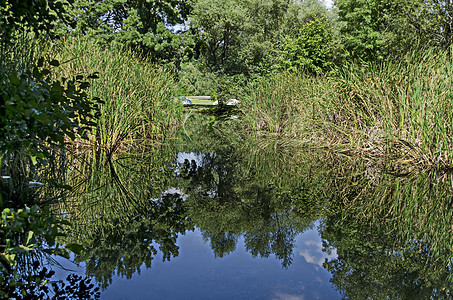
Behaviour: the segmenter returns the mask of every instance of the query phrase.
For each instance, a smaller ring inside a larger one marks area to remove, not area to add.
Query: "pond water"
[[[68,216],[73,226],[67,238],[68,242],[82,244],[85,248],[84,253],[71,257],[75,265],[59,259],[60,263],[79,274],[92,278],[101,289],[101,299],[417,299],[452,299],[453,215],[453,180],[451,174],[428,173],[403,176],[386,167],[324,151],[305,149],[299,145],[276,139],[240,139],[228,125],[220,126],[216,117],[190,117],[181,136],[170,145],[150,145],[131,150],[129,155],[81,153],[73,156],[68,176],[69,183],[75,187],[72,201],[61,202],[57,208]],[[60,269],[55,276],[63,279],[68,272]]]
[[[140,273],[136,273],[129,279],[113,275],[112,282],[101,294],[101,298],[106,299],[338,299],[342,298],[329,281],[332,275],[322,267],[324,260],[335,257],[335,253],[330,255],[322,252],[321,240],[316,230],[310,229],[295,238],[295,254],[292,264],[287,268],[282,268],[280,262],[273,257],[266,258],[254,257],[248,252],[244,244],[244,239],[240,237],[236,250],[222,258],[216,258],[209,244],[203,240],[202,233],[198,230],[188,232],[184,235],[179,236],[176,243],[180,249],[179,255],[169,261],[162,261],[162,255],[156,255],[156,259],[151,268],[142,268]],[[83,275],[85,271],[83,264],[79,267],[66,263],[66,267],[78,270],[78,273]],[[57,276],[64,278],[67,272],[60,271]]]

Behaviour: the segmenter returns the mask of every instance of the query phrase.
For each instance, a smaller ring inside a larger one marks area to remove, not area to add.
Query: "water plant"
[[[452,167],[452,142],[451,138],[453,119],[452,95],[449,87],[452,75],[451,58],[445,53],[436,53],[431,50],[425,52],[409,54],[404,61],[394,61],[390,60],[379,64],[349,65],[336,79],[336,88],[339,96],[333,101],[338,101],[336,112],[340,115],[341,121],[332,123],[344,131],[349,132],[356,142],[354,146],[362,155],[375,156],[384,156],[399,165],[411,166],[415,168],[427,168],[448,169]]]
[[[104,102],[100,106],[100,112],[95,133],[90,138],[92,146],[105,148],[113,152],[119,149],[124,149],[135,141],[144,139],[162,141],[170,137],[179,124],[182,106],[179,102],[173,101],[174,82],[171,75],[140,56],[138,52],[121,46],[114,46],[106,48],[94,40],[81,37],[68,37],[52,49],[55,56],[63,62],[60,67],[60,74],[76,74],[89,72],[98,74],[99,79],[92,83],[89,93],[94,97],[99,97]]]
[[[290,72],[283,73],[261,78],[258,82],[250,87],[250,92],[243,102],[242,108],[244,122],[242,126],[247,130],[251,130],[261,136],[270,136],[282,138],[299,139],[306,138],[310,140],[314,140],[313,134],[317,125],[313,122],[319,118],[318,106],[323,104],[323,98],[329,96],[329,92],[334,92],[330,82],[323,77],[319,76],[300,75]]]
[[[276,136],[296,139],[308,145],[330,149],[336,152],[351,155],[358,155],[382,164],[392,163],[394,168],[417,169],[428,169],[432,168],[448,170],[453,167],[452,147],[453,105],[450,85],[453,74],[451,57],[446,53],[436,53],[430,50],[408,54],[403,60],[389,60],[378,63],[350,63],[328,76],[313,76],[302,74],[279,74],[263,79],[251,89],[243,104],[244,121],[243,128],[262,136]]]

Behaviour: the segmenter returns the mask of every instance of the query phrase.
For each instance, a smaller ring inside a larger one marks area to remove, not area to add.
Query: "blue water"
[[[329,256],[321,251],[321,241],[316,230],[309,230],[297,237],[293,263],[286,269],[282,269],[280,262],[273,257],[265,258],[255,258],[245,250],[242,239],[239,241],[235,252],[223,258],[215,258],[208,244],[204,242],[199,231],[189,232],[178,238],[178,244],[180,248],[180,255],[170,261],[162,262],[162,257],[158,255],[149,270],[142,268],[140,274],[134,274],[131,279],[114,277],[112,283],[101,295],[101,299],[241,299],[341,299],[340,294],[334,289],[329,281],[331,274],[322,268],[322,262]],[[334,253],[329,257],[335,257]]]

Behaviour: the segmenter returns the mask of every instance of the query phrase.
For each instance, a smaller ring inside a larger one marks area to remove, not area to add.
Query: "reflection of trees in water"
[[[139,273],[142,266],[150,269],[153,258],[158,252],[157,247],[162,252],[164,260],[168,260],[179,255],[179,248],[176,244],[178,235],[192,229],[186,215],[186,210],[180,194],[164,194],[157,200],[150,201],[141,214],[131,217],[128,221],[109,219],[109,225],[97,228],[81,238],[86,249],[82,255],[77,256],[76,261],[85,262],[87,275],[94,276],[104,289],[111,283],[112,275],[119,275],[130,279],[134,273]]]
[[[87,262],[87,272],[101,281],[104,287],[109,284],[114,273],[128,277],[139,271],[142,264],[149,268],[159,248],[166,260],[178,255],[177,236],[196,227],[200,228],[204,239],[210,243],[216,257],[223,257],[235,250],[239,238],[243,235],[246,250],[254,256],[267,257],[274,255],[285,268],[291,264],[295,237],[312,226],[315,220],[322,219],[321,231],[325,250],[337,248],[338,257],[325,263],[325,267],[333,273],[333,283],[348,297],[355,299],[371,298],[440,297],[451,298],[451,244],[453,246],[451,196],[451,178],[425,175],[412,178],[393,177],[357,167],[355,160],[342,160],[327,153],[304,152],[277,141],[235,144],[218,136],[214,130],[198,131],[184,147],[184,151],[197,154],[197,159],[190,158],[169,169],[169,157],[160,159],[155,154],[153,159],[121,160],[119,164],[97,173],[95,191],[79,199],[71,212],[80,221],[74,229],[72,238],[83,243],[88,251],[77,260]],[[108,175],[113,169],[118,180],[110,180]],[[170,187],[179,187],[171,192]]]
[[[0,223],[0,299],[96,299],[100,297],[99,289],[93,284],[89,278],[71,274],[64,280],[54,278],[54,269],[60,267],[48,262],[53,260],[54,254],[68,258],[70,251],[75,251],[80,246],[64,244],[65,230],[69,225],[59,211],[52,213],[49,206],[60,201],[65,201],[68,190],[64,176],[67,165],[65,157],[66,152],[61,149],[47,150],[52,156],[46,161],[37,160],[33,164],[28,152],[20,150],[13,151],[0,159],[0,209],[2,216]]]
[[[85,165],[89,174],[74,205],[65,207],[76,225],[71,233],[71,240],[83,244],[87,251],[76,257],[77,261],[86,263],[87,274],[93,276],[105,287],[110,284],[114,274],[129,278],[144,265],[149,268],[157,252],[161,251],[165,260],[178,255],[177,239],[178,235],[197,226],[202,230],[203,237],[210,243],[216,256],[221,257],[233,251],[240,236],[244,235],[247,250],[255,256],[268,257],[275,254],[285,268],[291,264],[295,237],[299,233],[310,227],[319,216],[314,198],[308,195],[304,186],[310,183],[300,183],[296,178],[277,185],[271,177],[250,166],[249,153],[241,156],[229,145],[217,137],[208,152],[199,155],[200,160],[183,160],[173,173],[167,158],[157,159],[158,153],[149,161],[142,157],[121,159]],[[291,187],[292,182],[298,187]]]
[[[397,177],[381,174],[378,185],[359,176],[345,185],[338,184],[337,189],[332,191],[332,202],[328,216],[324,221],[321,233],[324,240],[326,249],[337,248],[338,258],[326,262],[324,266],[333,273],[332,281],[345,296],[351,299],[452,299],[452,248],[453,243],[451,195],[452,195],[451,175],[423,174],[416,177]]]
[[[76,158],[79,165],[76,171],[83,170],[83,177],[74,171],[75,200],[63,203],[59,208],[66,212],[74,225],[70,234],[69,241],[83,244],[85,251],[76,257],[76,262],[85,262],[87,275],[94,276],[104,289],[111,283],[113,274],[129,278],[144,265],[149,268],[159,249],[163,254],[164,260],[179,255],[176,240],[179,234],[191,229],[190,223],[187,219],[183,199],[179,193],[161,193],[171,185],[173,174],[169,168],[173,152],[167,148],[152,148],[143,155],[132,155],[113,158],[102,154],[95,156],[88,153]]]
[[[282,267],[289,267],[292,262],[293,251],[295,238],[302,231],[295,230],[290,227],[279,227],[275,230],[267,228],[263,226],[263,227],[244,233],[246,249],[255,257],[259,256],[264,257],[269,257],[269,255],[273,254],[281,261]],[[302,228],[304,231],[306,228]]]
[[[452,206],[453,184],[453,174],[418,174],[412,177],[400,177],[384,174],[351,158],[344,159],[325,153],[304,153],[296,150],[292,156],[290,147],[279,148],[278,144],[270,145],[274,151],[268,151],[261,145],[237,147],[234,151],[215,151],[216,155],[200,170],[203,177],[217,178],[225,174],[234,177],[219,182],[227,183],[224,187],[223,199],[216,201],[205,192],[208,188],[197,182],[197,176],[191,177],[190,210],[192,221],[211,239],[226,237],[228,232],[236,236],[244,235],[247,250],[254,255],[266,256],[274,254],[286,265],[285,259],[292,256],[292,234],[296,235],[310,225],[310,220],[315,220],[322,216],[321,231],[325,252],[337,248],[338,257],[325,263],[324,267],[333,273],[332,282],[350,299],[391,299],[452,298],[453,258],[453,210]],[[216,163],[230,170],[217,172]],[[226,243],[211,243],[212,248]],[[226,248],[220,247],[214,250],[220,253]]]
[[[242,154],[232,147],[226,147],[226,143],[220,146],[216,151],[197,154],[197,158],[201,163],[195,168],[191,168],[192,172],[184,172],[180,179],[180,185],[187,196],[188,214],[194,225],[202,230],[202,234],[205,240],[209,242],[216,257],[222,257],[234,251],[239,238],[243,234],[246,249],[254,256],[268,257],[272,254],[281,261],[283,267],[288,267],[292,262],[295,237],[310,227],[319,216],[318,207],[315,196],[311,195],[306,187],[312,184],[311,177],[297,176],[282,169],[293,170],[294,165],[283,164],[280,170],[272,170],[281,173],[279,177],[268,176],[268,173],[252,166],[250,152],[246,151]],[[183,162],[180,168],[184,169]]]
[[[55,272],[43,263],[48,258],[43,252],[32,252],[27,255],[22,257],[8,272],[2,272],[2,276],[0,282],[0,299],[26,299],[28,300],[41,299],[100,299],[100,294],[99,288],[87,277],[83,277],[72,273],[67,276],[65,280],[56,280],[54,277]]]

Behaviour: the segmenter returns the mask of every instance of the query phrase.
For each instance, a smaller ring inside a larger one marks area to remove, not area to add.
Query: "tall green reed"
[[[284,138],[292,138],[313,140],[318,127],[313,120],[318,118],[321,111],[319,105],[323,102],[318,100],[325,95],[334,90],[329,86],[330,82],[323,77],[302,76],[292,73],[283,73],[261,78],[255,85],[251,86],[249,94],[242,106],[242,110],[244,114],[243,126],[247,129],[257,133],[261,136],[270,136]]]
[[[264,78],[252,87],[242,106],[244,117],[243,128],[260,136],[274,136],[301,141],[305,144],[331,149],[335,151],[382,161],[386,163],[391,162],[398,167],[403,166],[420,169],[432,168],[449,169],[453,168],[453,93],[450,86],[453,76],[452,59],[446,54],[427,50],[408,54],[404,60],[396,61],[390,59],[380,63],[350,63],[328,76],[283,73]]]
[[[420,53],[411,53],[402,61],[388,61],[378,64],[349,65],[345,67],[338,77],[334,78],[338,95],[330,101],[337,103],[337,110],[342,117],[343,122],[335,124],[343,130],[351,133],[357,143],[353,146],[356,150],[371,156],[383,155],[399,164],[423,168],[429,168],[434,167],[448,169],[452,167],[452,163],[453,103],[453,95],[451,91],[452,65],[451,59],[447,54],[435,53],[431,50]]]
[[[59,43],[55,50],[58,59],[62,62],[60,70],[61,75],[72,74],[91,74],[97,72],[99,78],[93,81],[89,91],[92,97],[98,97],[105,103],[101,105],[101,113],[97,123],[95,135],[91,140],[98,146],[113,150],[125,145],[144,139],[162,141],[171,136],[180,123],[181,105],[172,99],[174,82],[170,74],[152,64],[132,50],[118,46],[105,48],[93,40],[76,37],[70,37]]]

